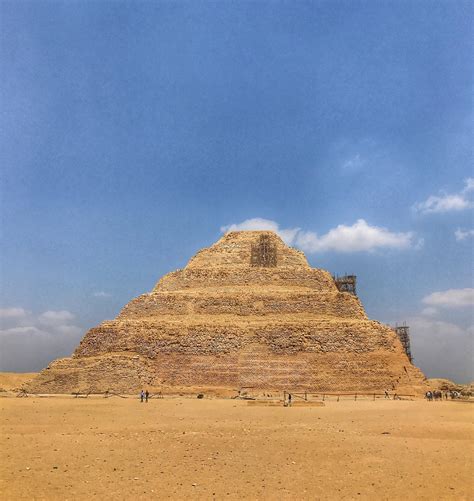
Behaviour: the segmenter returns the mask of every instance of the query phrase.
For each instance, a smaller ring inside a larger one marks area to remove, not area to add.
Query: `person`
[[[385,392],[385,399],[389,399],[390,398],[389,395],[388,391],[386,389]]]
[[[149,393],[147,389],[145,392],[145,402],[148,403]]]
[[[290,394],[288,394],[288,406],[291,406],[292,400],[292,395]]]
[[[143,403],[145,394],[143,389],[142,391],[141,389],[140,398],[141,403]]]

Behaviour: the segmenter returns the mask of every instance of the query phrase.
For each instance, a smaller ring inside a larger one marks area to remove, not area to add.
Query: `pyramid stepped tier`
[[[71,357],[55,361],[30,383],[29,390],[39,392],[107,391],[135,392],[145,386],[152,388],[177,388],[192,391],[198,388],[235,388],[250,387],[268,390],[351,391],[421,391],[424,387],[424,376],[408,359],[396,333],[389,327],[368,319],[358,298],[347,292],[340,292],[328,271],[310,268],[303,253],[287,246],[274,232],[230,232],[212,246],[197,253],[185,268],[164,276],[150,293],[139,296],[126,305],[115,320],[104,322],[87,333]]]
[[[251,293],[245,288],[217,292],[212,289],[174,292],[156,292],[140,296],[132,301],[124,308],[117,320],[134,319],[149,319],[158,316],[192,315],[197,318],[204,315],[216,315],[255,316],[297,314],[346,318],[366,319],[364,311],[358,299],[354,296],[336,291],[326,292],[277,288],[267,290],[254,288]]]
[[[173,353],[219,355],[243,349],[248,343],[258,343],[271,349],[274,353],[283,354],[303,352],[314,353],[343,352],[352,353],[372,352],[382,349],[394,352],[398,345],[397,338],[393,336],[391,330],[372,321],[363,321],[343,320],[337,321],[316,319],[316,317],[306,317],[303,321],[291,320],[284,321],[278,316],[262,318],[258,320],[246,319],[245,324],[237,323],[235,317],[223,316],[218,319],[211,319],[191,319],[171,321],[167,320],[160,323],[151,322],[146,320],[135,321],[105,322],[98,327],[91,329],[75,351],[74,357],[96,356],[102,353],[124,352],[128,351],[154,358],[160,353]],[[373,330],[382,328],[386,329],[385,336],[373,336]]]
[[[289,269],[280,270],[268,269],[243,269],[230,267],[226,269],[209,270],[203,268],[189,270],[185,269],[168,274],[158,283],[154,290],[156,292],[194,289],[195,290],[210,289],[220,291],[235,287],[272,287],[280,285],[289,288],[304,288],[316,291],[326,291],[336,287],[329,273],[312,269],[295,270]]]

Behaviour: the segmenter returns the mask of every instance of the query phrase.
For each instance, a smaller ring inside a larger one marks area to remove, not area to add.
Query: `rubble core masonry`
[[[284,244],[278,235],[269,231],[229,232],[213,245],[198,252],[183,269],[164,275],[152,291],[131,300],[114,320],[104,322],[88,331],[71,357],[54,361],[29,384],[28,391],[41,393],[98,392],[111,391],[136,393],[141,387],[218,388],[235,388],[249,387],[273,390],[343,391],[379,391],[388,389],[403,392],[423,389],[425,379],[421,371],[412,364],[395,331],[389,327],[368,318],[359,299],[355,294],[355,277],[340,289],[328,271],[310,267],[303,253]]]

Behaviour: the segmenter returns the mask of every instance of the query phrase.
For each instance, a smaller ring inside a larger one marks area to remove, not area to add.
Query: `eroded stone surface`
[[[328,391],[357,390],[361,391],[384,390],[410,391],[423,389],[424,376],[408,359],[395,333],[389,327],[368,319],[358,297],[339,291],[328,271],[310,268],[303,253],[287,246],[274,232],[230,232],[210,247],[197,253],[184,269],[169,273],[160,280],[151,292],[137,297],[127,304],[115,320],[104,322],[87,333],[71,357],[55,361],[28,386],[29,391],[41,392],[106,391],[135,392],[142,387],[216,387]]]

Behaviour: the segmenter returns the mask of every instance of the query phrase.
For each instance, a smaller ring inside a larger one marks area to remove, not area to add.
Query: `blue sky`
[[[2,319],[0,370],[38,370],[54,357],[68,355],[88,327],[115,316],[128,299],[151,289],[161,275],[183,266],[196,251],[220,238],[222,227],[257,225],[287,230],[288,242],[303,249],[312,265],[337,273],[357,273],[360,296],[370,317],[386,322],[406,321],[411,325],[415,359],[427,375],[472,380],[473,301],[472,70],[472,15],[468,1],[194,2],[4,2],[0,3],[1,135],[0,139],[2,250],[0,311]]]

